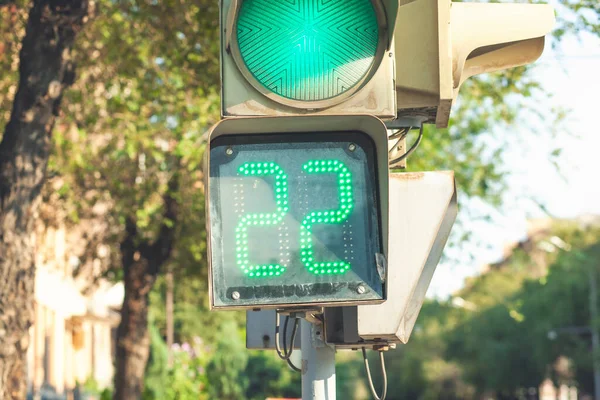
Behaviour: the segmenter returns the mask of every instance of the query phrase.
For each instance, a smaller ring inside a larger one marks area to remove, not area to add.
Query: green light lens
[[[239,11],[236,34],[241,56],[249,71],[260,84],[273,93],[289,99],[301,101],[318,101],[336,97],[356,86],[370,70],[375,58],[378,44],[379,32],[377,17],[372,0],[244,0]]]

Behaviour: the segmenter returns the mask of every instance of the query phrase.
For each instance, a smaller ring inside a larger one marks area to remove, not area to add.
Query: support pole
[[[322,329],[320,325],[314,325],[302,318],[301,323],[301,328],[302,376],[302,400],[336,400],[336,394],[335,355],[335,350],[324,343],[322,339],[323,335]]]

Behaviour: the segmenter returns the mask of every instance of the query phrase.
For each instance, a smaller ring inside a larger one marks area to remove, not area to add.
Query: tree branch
[[[37,0],[32,7],[20,56],[19,74],[20,78],[17,92],[14,100],[12,113],[0,143],[0,207],[7,207],[4,203],[12,190],[19,189],[13,186],[23,174],[20,158],[24,156],[36,167],[41,164],[42,173],[35,177],[35,183],[27,188],[33,192],[34,197],[38,196],[45,171],[49,148],[49,139],[60,104],[64,89],[72,83],[74,78],[74,67],[70,58],[70,51],[76,35],[88,17],[88,0]]]
[[[138,250],[138,247],[136,246],[137,226],[136,222],[131,216],[127,216],[125,224],[125,236],[120,245],[121,254],[124,273],[126,275],[128,270],[135,261],[135,254]]]

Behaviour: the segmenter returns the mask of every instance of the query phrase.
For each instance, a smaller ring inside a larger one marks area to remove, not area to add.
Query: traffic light
[[[555,20],[553,8],[548,5],[536,4],[478,3],[454,3],[447,0],[417,0],[400,5],[395,32],[395,54],[397,62],[396,84],[398,113],[394,126],[414,126],[421,123],[434,123],[439,127],[447,127],[452,104],[456,98],[461,85],[466,79],[473,75],[500,70],[532,63],[541,55],[544,47],[544,36],[551,31]]]
[[[309,305],[375,304],[385,301],[385,277],[386,271],[388,175],[387,131],[382,122],[374,116],[350,116],[238,118],[223,120],[213,128],[210,134],[205,170],[207,175],[206,196],[208,214],[210,295],[212,308],[276,308]]]
[[[554,12],[548,5],[454,3],[446,0],[221,0],[221,115],[226,118],[210,131],[206,168],[207,229],[209,234],[209,280],[211,309],[270,309],[264,318],[274,321],[275,311],[322,310],[325,340],[340,347],[375,346],[408,340],[457,212],[453,173],[388,174],[388,148],[393,159],[401,146],[388,146],[388,128],[418,128],[429,122],[446,128],[452,105],[464,80],[473,75],[532,63],[543,53],[544,37],[554,24]],[[264,343],[263,334],[252,339],[253,346],[271,347],[275,342]],[[408,130],[391,132],[389,140],[404,140]],[[249,311],[256,325],[262,316]]]
[[[390,120],[396,116],[396,100],[394,84],[394,59],[391,52],[398,5],[398,0],[337,0],[333,1],[313,0],[279,1],[271,0],[222,0],[221,5],[221,19],[222,113],[223,117],[250,116],[345,114],[368,114]]]

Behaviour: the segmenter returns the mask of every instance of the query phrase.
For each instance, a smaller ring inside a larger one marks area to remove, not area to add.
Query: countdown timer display
[[[382,251],[376,167],[374,145],[368,137],[357,132],[337,133],[225,136],[217,138],[210,144],[210,204],[212,286],[215,307],[247,307],[372,301],[383,300],[383,282],[377,267]]]

